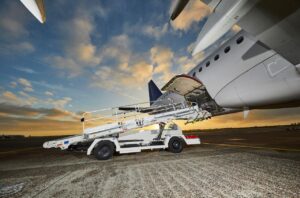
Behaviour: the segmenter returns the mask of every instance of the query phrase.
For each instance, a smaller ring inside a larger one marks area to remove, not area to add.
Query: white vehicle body
[[[114,144],[115,148],[115,152],[122,154],[129,153],[135,153],[140,152],[143,150],[166,149],[168,149],[169,140],[173,137],[177,137],[181,139],[186,145],[195,145],[200,144],[200,139],[196,136],[188,136],[183,135],[181,129],[177,127],[177,129],[165,129],[163,132],[160,140],[153,140],[159,135],[159,130],[144,130],[127,132],[119,137],[109,137],[99,138],[95,139],[88,149],[87,151],[87,155],[91,155],[93,152],[93,150],[98,143],[104,140],[110,141]],[[161,144],[153,145],[152,143],[159,143]]]

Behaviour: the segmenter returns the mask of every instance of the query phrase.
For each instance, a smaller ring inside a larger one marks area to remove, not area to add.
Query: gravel
[[[84,153],[77,153],[37,149],[33,151],[1,159],[0,170],[0,196],[5,197],[300,197],[300,152],[281,152],[269,150],[233,147],[226,147],[210,145],[187,147],[181,154],[175,154],[164,151],[145,152],[136,154],[114,156],[110,161],[98,161],[91,157],[87,157]],[[15,190],[6,190],[18,184],[22,184],[22,188]],[[4,189],[8,192],[6,195]]]

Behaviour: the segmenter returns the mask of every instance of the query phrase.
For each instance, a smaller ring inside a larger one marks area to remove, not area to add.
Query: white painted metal
[[[77,143],[89,141],[96,139],[93,144],[96,144],[98,139],[96,138],[102,138],[101,140],[106,137],[126,132],[126,131],[140,128],[160,123],[167,123],[173,120],[180,119],[189,121],[198,120],[202,120],[212,116],[209,112],[200,110],[197,105],[193,106],[188,106],[185,104],[180,105],[176,104],[173,104],[174,108],[173,110],[152,115],[144,114],[137,114],[128,118],[125,112],[122,117],[120,117],[118,112],[116,112],[110,116],[104,116],[93,118],[89,120],[85,120],[85,122],[90,121],[105,119],[113,119],[113,123],[107,123],[96,127],[90,128],[86,128],[83,122],[83,134],[81,135],[68,137],[62,139],[45,142],[43,145],[44,148],[61,148],[62,150],[66,149],[71,145],[76,145]],[[103,109],[84,113],[85,114],[99,112],[104,111]],[[109,140],[114,141],[114,138],[109,138]],[[109,110],[108,108],[104,110]]]
[[[36,0],[20,0],[27,9],[42,23],[46,22],[45,21],[44,10],[40,10],[40,8],[39,8],[37,3]],[[41,3],[42,5],[42,2]]]
[[[146,130],[134,131],[128,132],[119,138],[115,137],[101,138],[95,139],[88,149],[87,151],[87,155],[91,155],[94,148],[100,141],[107,140],[112,141],[116,148],[115,151],[121,154],[130,153],[135,153],[140,152],[144,150],[167,149],[168,147],[169,140],[173,137],[178,137],[182,139],[187,145],[195,145],[200,144],[200,139],[198,138],[187,138],[182,134],[182,130],[176,125],[175,126],[177,127],[173,128],[166,128],[163,132],[161,137],[161,141],[162,139],[164,143],[163,145],[153,145],[149,144],[158,136],[159,130]],[[138,144],[138,146],[121,148],[123,146],[128,144]],[[140,140],[135,142],[131,140]],[[172,127],[175,125],[169,125]]]
[[[243,31],[240,32],[227,41],[222,46],[189,72],[188,75],[197,77],[204,85],[210,95],[218,105],[224,108],[238,108],[243,109],[246,107],[250,109],[258,107],[268,107],[268,105],[284,105],[290,102],[299,101],[300,95],[300,77],[299,73],[292,64],[274,51],[265,46],[254,37]],[[238,44],[237,42],[239,38],[243,38],[242,42]],[[231,48],[226,54],[225,49],[229,47]],[[210,65],[206,66],[209,61]],[[214,58],[218,56],[218,60]]]
[[[220,38],[227,32],[231,29],[233,25],[237,23],[240,19],[242,17],[256,4],[257,0],[228,0],[224,1],[221,1],[214,12],[208,17],[208,19],[198,37],[196,43],[195,48],[193,51],[193,55],[194,55],[204,50],[211,45]]]

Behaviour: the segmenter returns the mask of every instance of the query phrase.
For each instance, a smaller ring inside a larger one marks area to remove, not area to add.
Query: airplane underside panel
[[[256,5],[250,12],[241,19],[238,23],[244,30],[248,32],[267,45],[290,62],[295,65],[300,64],[300,25],[299,21],[300,17],[300,1],[298,0],[277,1],[271,0],[261,0]]]

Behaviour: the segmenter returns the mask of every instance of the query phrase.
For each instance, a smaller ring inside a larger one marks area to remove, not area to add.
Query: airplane
[[[297,62],[300,55],[300,36],[299,25],[296,19],[300,17],[300,1],[295,1],[291,0],[288,5],[282,5],[275,1],[269,1],[226,0],[211,0],[209,4],[212,10],[212,14],[208,18],[206,23],[201,31],[197,40],[193,54],[206,49],[219,39],[237,23],[242,27],[247,27],[239,32],[224,43],[215,51],[210,54],[187,74],[179,75],[172,78],[161,90],[166,92],[158,97],[151,97],[151,91],[149,91],[150,101],[154,100],[148,109],[140,109],[141,112],[151,111],[151,109],[169,101],[184,101],[196,103],[201,109],[209,112],[214,116],[243,111],[245,119],[251,109],[269,109],[293,107],[300,107],[300,64]],[[190,0],[179,0],[171,16],[171,20],[175,20]],[[276,16],[272,15],[277,7],[281,7],[283,11],[276,12]],[[290,35],[278,30],[288,26],[287,31]],[[250,24],[258,21],[262,21],[262,26]],[[260,34],[252,34],[259,29]],[[288,44],[291,42],[296,42],[291,45]],[[159,93],[157,90],[152,93]],[[150,80],[149,85],[153,83]],[[268,4],[272,2],[273,5]],[[278,36],[280,39],[276,40]]]
[[[20,0],[25,7],[42,23],[45,23],[46,19],[46,16],[44,2],[43,0]]]
[[[242,30],[220,46],[217,50],[210,54],[187,74],[173,77],[161,90],[176,93],[183,96],[188,101],[197,103],[199,107],[210,112],[213,116],[242,111],[246,117],[250,109],[269,109],[291,107],[300,107],[300,66],[299,62],[300,58],[300,27],[298,20],[300,17],[300,1],[290,0],[285,6],[281,1],[257,0],[252,1],[244,0],[210,0],[209,5],[212,11],[198,37],[193,54],[195,54],[206,49],[214,43],[233,27],[236,23],[241,26]],[[188,4],[189,0],[179,0],[171,15],[171,20],[175,20],[180,13],[184,8]],[[257,21],[261,21],[262,24],[258,24]],[[276,10],[279,8],[283,10]]]

